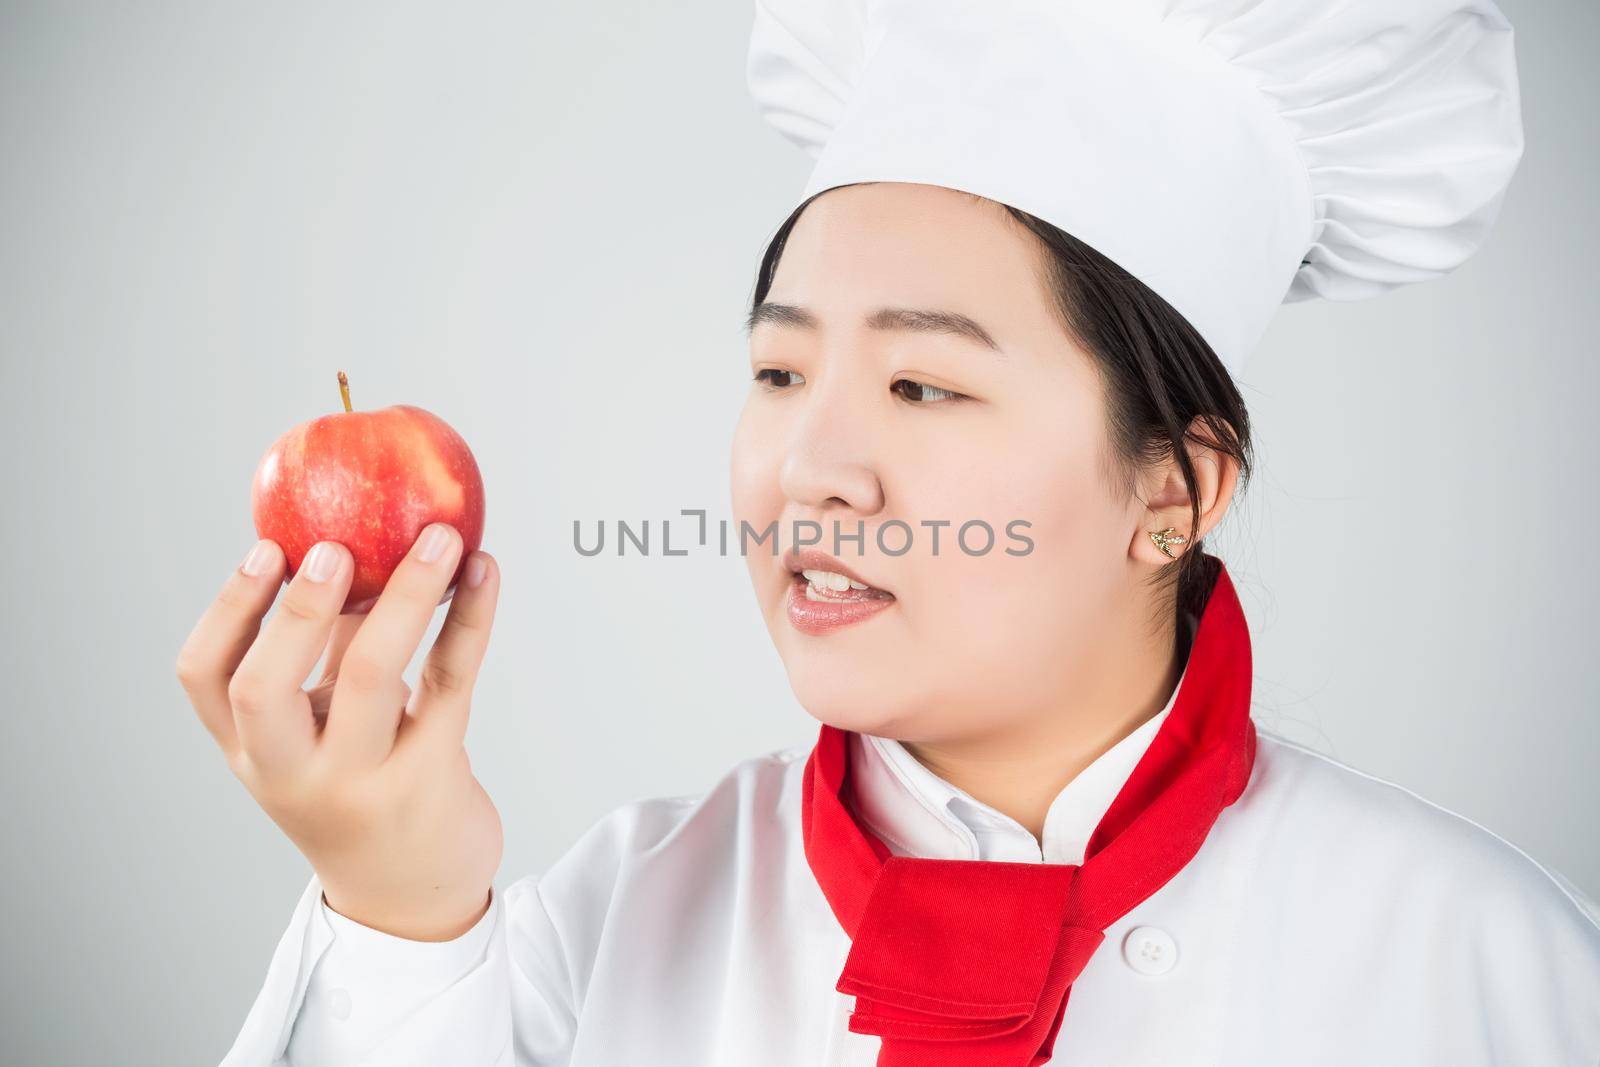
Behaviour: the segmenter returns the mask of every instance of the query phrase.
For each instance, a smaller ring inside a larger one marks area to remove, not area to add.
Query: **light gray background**
[[[468,735],[475,768],[506,817],[505,879],[544,869],[596,818],[633,798],[703,789],[739,759],[814,738],[817,724],[793,701],[737,557],[578,558],[569,541],[572,519],[661,518],[689,506],[727,516],[727,445],[749,379],[740,324],[764,243],[797,199],[809,161],[758,119],[742,81],[750,0],[686,4],[7,3],[0,7],[0,420],[0,522],[9,579],[3,618],[4,1042],[12,1063],[208,1064],[218,1061],[244,1017],[309,868],[232,777],[177,686],[172,665],[187,631],[254,539],[247,494],[257,457],[289,425],[339,409],[334,370],[347,370],[358,408],[412,402],[447,418],[471,443],[487,481],[487,546],[503,562],[504,592]],[[1262,458],[1259,477],[1211,547],[1228,561],[1254,632],[1258,721],[1478,821],[1598,894],[1597,477],[1595,306],[1600,219],[1594,188],[1600,9],[1590,0],[1513,0],[1530,148],[1497,230],[1480,256],[1449,278],[1361,304],[1285,308],[1244,376]]]

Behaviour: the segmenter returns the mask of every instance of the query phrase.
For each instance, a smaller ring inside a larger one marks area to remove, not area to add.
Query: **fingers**
[[[331,634],[324,662],[324,667],[318,684],[334,679],[337,675],[340,664],[350,642],[366,617],[364,612],[359,614],[347,612],[336,618]]]
[[[337,676],[322,680],[305,691],[319,735],[327,719],[332,702],[332,696]],[[409,685],[402,683],[401,694],[403,703],[408,703],[412,695],[412,691]]]
[[[442,628],[421,669],[411,720],[396,743],[396,759],[411,759],[422,750],[451,755],[462,746],[469,716],[472,692],[488,643],[496,609],[499,581],[497,563],[485,552],[475,552],[468,562]],[[476,586],[470,584],[478,573],[477,562],[482,561],[481,577]]]
[[[348,608],[335,622],[318,685],[330,681],[336,677],[341,662],[350,642],[378,598],[374,596],[365,599]],[[450,598],[451,591],[447,590],[440,600],[441,604]]]
[[[322,654],[353,577],[353,563],[349,550],[337,542],[325,541],[312,546],[275,611],[235,670],[228,692],[240,745],[263,775],[280,775],[303,764],[316,746],[316,728],[307,697],[301,686]]]
[[[203,724],[230,759],[238,751],[238,741],[228,689],[234,673],[259,632],[261,620],[281,585],[285,559],[280,545],[269,539],[258,541],[196,623],[180,651],[176,668],[177,676]]]
[[[378,596],[372,596],[346,606],[345,615],[356,615],[363,616],[370,611],[377,601]],[[451,593],[448,589],[441,597],[439,603],[442,604],[449,599]]]
[[[341,661],[322,742],[329,759],[353,766],[372,766],[385,760],[392,750],[404,709],[402,677],[427,629],[456,568],[462,548],[461,535],[447,523],[434,523],[425,528],[387,581],[379,597],[352,638]]]

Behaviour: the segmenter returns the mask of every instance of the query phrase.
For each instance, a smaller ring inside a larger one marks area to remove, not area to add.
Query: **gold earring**
[[[1176,533],[1175,527],[1168,527],[1161,531],[1150,531],[1150,536],[1162,553],[1169,558],[1178,559],[1168,548],[1169,544],[1186,544],[1188,539],[1183,535]]]

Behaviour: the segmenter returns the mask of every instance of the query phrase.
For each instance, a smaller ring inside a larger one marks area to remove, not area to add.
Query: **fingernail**
[[[304,562],[304,567],[307,578],[313,582],[323,582],[331,578],[338,568],[340,560],[336,549],[329,542],[318,542],[311,549]]]
[[[252,577],[259,576],[266,571],[270,554],[266,540],[258,540],[241,563],[241,570],[247,575]]]
[[[474,555],[469,558],[464,570],[463,581],[468,588],[475,588],[481,583],[486,573],[486,565],[484,559],[480,556]]]
[[[418,558],[420,562],[431,563],[438,559],[442,554],[449,541],[449,534],[444,525],[436,523],[427,527],[419,541],[418,550]]]

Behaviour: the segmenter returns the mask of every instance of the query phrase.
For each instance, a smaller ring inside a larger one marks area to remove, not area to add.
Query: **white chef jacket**
[[[1347,1067],[1351,1064],[1543,1067],[1600,1065],[1600,908],[1567,880],[1483,827],[1407,791],[1258,727],[1258,751],[1245,792],[1222,812],[1199,852],[1173,879],[1106,930],[1106,939],[1073,985],[1052,1060],[1088,1067]],[[850,946],[802,851],[799,798],[808,743],[742,760],[702,793],[635,800],[598,819],[546,873],[495,886],[487,915],[454,942],[417,943],[371,930],[326,908],[313,875],[273,956],[262,988],[223,1067],[434,1067],[873,1067],[882,1039],[846,1029],[854,998],[834,989]],[[1089,837],[1173,706],[1166,708],[1093,761],[1050,804],[1041,841],[1019,823],[933,774],[894,739],[855,734],[851,755],[857,812],[896,854],[1030,862],[1079,863]]]

